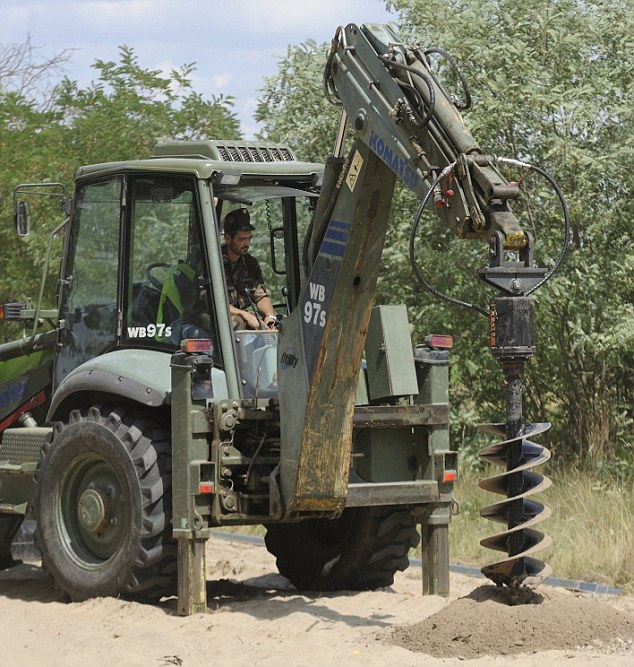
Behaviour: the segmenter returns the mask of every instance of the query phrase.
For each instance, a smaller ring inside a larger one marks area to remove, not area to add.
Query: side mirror
[[[13,190],[13,196],[14,222],[17,234],[20,236],[28,236],[30,228],[30,210],[27,201],[18,199],[19,194],[23,193],[32,195],[60,197],[61,210],[69,215],[70,207],[70,200],[67,199],[65,186],[61,183],[26,183],[16,186]]]
[[[30,223],[30,209],[27,201],[21,200],[17,200],[14,210],[14,220],[16,231],[19,236],[25,237],[29,235]]]

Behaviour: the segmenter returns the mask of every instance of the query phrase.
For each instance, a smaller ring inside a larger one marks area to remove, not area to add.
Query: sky
[[[69,48],[75,49],[64,70],[67,76],[85,86],[95,79],[97,72],[89,66],[96,60],[117,60],[119,46],[124,44],[133,48],[142,67],[167,72],[184,64],[196,62],[196,70],[191,77],[196,90],[206,96],[223,94],[235,97],[234,109],[240,120],[245,138],[252,138],[258,127],[253,118],[258,90],[263,86],[263,77],[277,72],[278,56],[285,55],[288,44],[299,44],[311,38],[318,42],[330,41],[337,26],[349,23],[386,22],[398,18],[386,10],[384,0],[0,0],[0,47],[22,43],[29,37],[43,59]]]

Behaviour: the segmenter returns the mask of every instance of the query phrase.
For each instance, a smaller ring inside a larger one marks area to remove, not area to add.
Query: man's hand
[[[247,329],[258,330],[260,329],[260,322],[257,317],[253,314],[247,311],[240,311],[240,316],[244,321]]]
[[[248,311],[240,309],[230,304],[230,313],[233,320],[239,328],[245,329],[260,330],[260,322],[255,315]]]

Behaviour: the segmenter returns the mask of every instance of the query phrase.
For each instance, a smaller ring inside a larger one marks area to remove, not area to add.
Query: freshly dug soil
[[[466,596],[453,601],[439,611],[418,623],[400,626],[390,631],[389,642],[412,651],[425,653],[438,657],[453,657],[472,658],[488,655],[504,655],[539,652],[553,649],[562,650],[589,647],[621,650],[632,646],[634,638],[634,616],[619,611],[595,599],[551,589],[543,590],[528,603],[511,605],[507,590],[490,585],[482,585]]]

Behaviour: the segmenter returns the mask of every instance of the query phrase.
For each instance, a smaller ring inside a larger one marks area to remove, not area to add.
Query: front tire
[[[410,565],[407,555],[410,548],[415,547],[420,539],[410,512],[402,508],[365,507],[345,509],[339,519],[313,519],[296,523],[268,525],[265,540],[267,548],[277,559],[278,571],[300,590],[329,591],[342,590],[369,590],[392,585],[396,571],[404,571]]]
[[[67,422],[57,424],[52,442],[44,447],[37,476],[38,491],[36,505],[40,547],[44,566],[52,574],[58,588],[73,600],[78,601],[93,597],[122,595],[148,601],[155,601],[174,592],[176,575],[176,547],[171,535],[171,451],[169,433],[149,417],[136,415],[132,408],[91,407],[86,412],[72,411]]]

